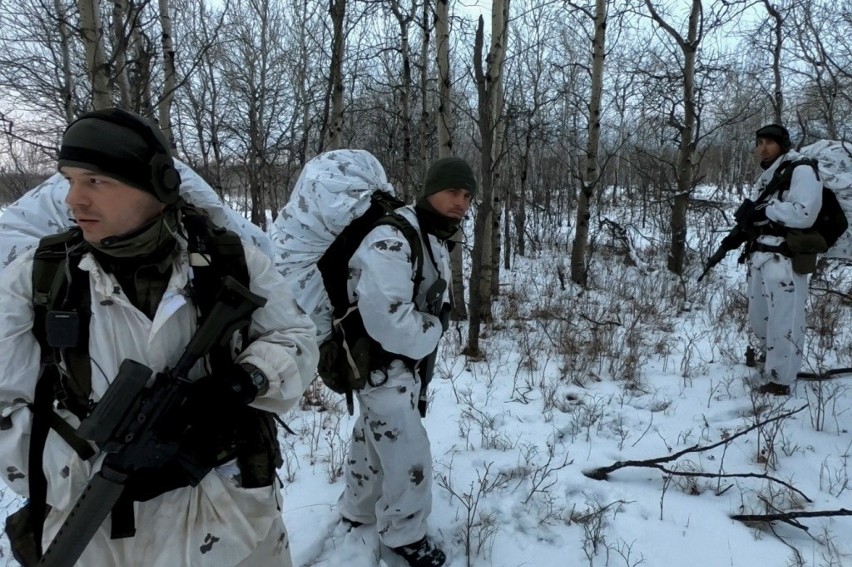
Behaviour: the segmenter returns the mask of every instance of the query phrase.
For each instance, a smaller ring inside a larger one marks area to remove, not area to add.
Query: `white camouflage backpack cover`
[[[852,143],[828,140],[821,140],[798,150],[804,156],[817,160],[819,173],[824,186],[834,193],[847,218],[852,220]],[[837,241],[824,255],[829,258],[848,260],[852,260],[852,230],[846,230]]]
[[[273,246],[275,264],[289,284],[299,306],[310,315],[317,327],[318,340],[320,344],[331,335],[333,307],[327,293],[317,263],[341,232],[370,208],[373,196],[377,191],[395,195],[393,186],[389,183],[383,167],[373,155],[364,150],[342,149],[322,153],[306,163],[286,204],[269,230]]]

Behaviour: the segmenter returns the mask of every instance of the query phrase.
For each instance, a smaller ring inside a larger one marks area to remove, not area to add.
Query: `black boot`
[[[432,542],[424,536],[421,540],[408,545],[392,548],[392,551],[404,558],[411,567],[439,567],[445,564],[446,557],[445,553]]]
[[[773,382],[769,382],[757,388],[756,387],[756,391],[762,394],[767,394],[777,396],[789,396],[791,391],[789,386],[780,384]]]
[[[359,527],[363,525],[363,523],[358,521],[352,520],[344,516],[341,517],[341,523],[347,528],[347,532]]]

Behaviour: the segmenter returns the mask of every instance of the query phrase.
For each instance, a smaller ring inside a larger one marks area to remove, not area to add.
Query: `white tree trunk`
[[[177,84],[175,62],[175,49],[173,44],[172,27],[169,0],[158,0],[162,33],[161,38],[161,45],[163,56],[163,63],[164,81],[162,94],[158,105],[159,125],[170,144],[173,152],[175,148],[174,137],[171,121],[171,109]]]
[[[65,6],[61,0],[54,0],[54,8],[57,15],[62,67],[61,71],[63,83],[61,87],[62,97],[62,109],[66,124],[70,124],[74,119],[74,103],[73,96],[75,83],[71,65],[71,37],[67,20],[67,11]]]
[[[95,109],[102,109],[112,106],[111,92],[108,66],[106,60],[104,44],[104,34],[100,16],[100,0],[79,0],[78,4],[80,16],[80,32],[83,40],[86,56],[86,66],[90,77],[92,88],[92,104]]]
[[[595,0],[594,33],[592,47],[592,70],[591,93],[588,109],[588,133],[584,176],[577,206],[575,238],[572,246],[571,265],[571,277],[574,282],[584,286],[587,282],[586,257],[590,217],[590,203],[599,180],[598,153],[601,126],[600,111],[603,83],[606,30],[606,0]]]
[[[437,115],[438,156],[442,158],[452,156],[453,152],[453,144],[450,126],[451,83],[449,57],[449,19],[448,0],[437,0],[435,14],[435,26],[437,61],[439,103]]]

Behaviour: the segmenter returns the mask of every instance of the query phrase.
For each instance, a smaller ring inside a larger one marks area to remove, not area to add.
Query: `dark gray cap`
[[[63,136],[58,162],[58,169],[66,166],[79,167],[108,176],[133,187],[152,194],[163,203],[173,203],[177,200],[180,183],[180,177],[174,166],[167,140],[158,127],[136,114],[118,109],[106,109],[85,114],[69,125]]]
[[[787,129],[781,125],[777,124],[770,124],[762,127],[756,131],[756,139],[765,138],[775,141],[785,153],[791,149],[792,145],[789,133]]]

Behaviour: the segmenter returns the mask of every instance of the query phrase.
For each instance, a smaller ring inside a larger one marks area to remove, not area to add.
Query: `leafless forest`
[[[304,162],[320,152],[340,146],[367,149],[378,157],[401,194],[412,197],[431,158],[451,154],[467,157],[480,172],[481,186],[473,237],[468,355],[477,356],[480,321],[488,321],[501,270],[565,226],[572,226],[570,273],[564,276],[585,287],[589,277],[589,225],[600,226],[600,205],[618,204],[627,212],[610,230],[636,224],[662,233],[668,271],[680,276],[697,261],[687,218],[714,205],[693,195],[702,183],[718,188],[720,199],[742,195],[754,173],[752,132],[764,122],[787,123],[798,146],[821,138],[842,139],[849,135],[852,110],[852,2],[845,0],[494,0],[471,7],[465,0],[115,0],[0,0],[0,164],[5,202],[28,189],[38,175],[50,172],[63,127],[83,111],[117,104],[152,117],[173,140],[176,154],[262,227],[284,202]]]

